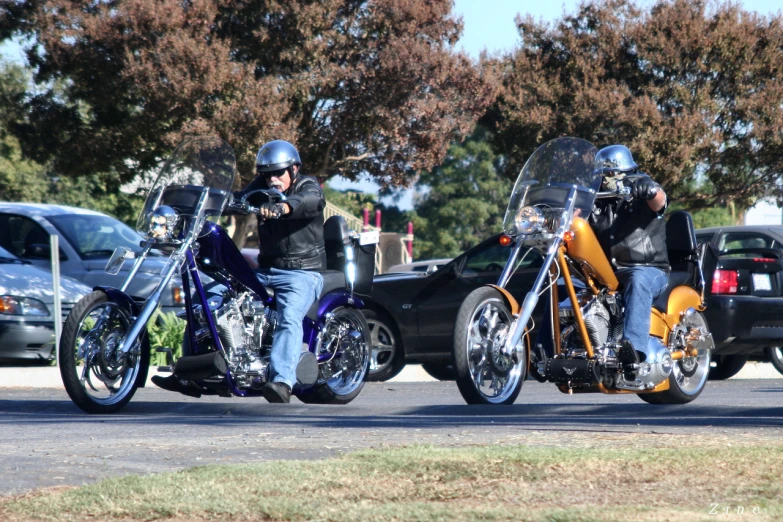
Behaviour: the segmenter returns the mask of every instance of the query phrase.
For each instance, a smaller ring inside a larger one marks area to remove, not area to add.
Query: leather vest
[[[258,217],[259,254],[258,258],[259,268],[271,268],[322,271],[326,269],[326,256],[324,244],[323,233],[325,199],[319,183],[314,177],[299,175],[286,192],[286,201],[291,207],[291,212],[281,218],[265,221]],[[258,188],[268,188],[265,179],[258,175],[245,190],[245,193]]]
[[[598,200],[588,220],[596,234],[603,250],[615,269],[637,266],[652,266],[666,270],[670,270],[666,243],[666,223],[662,216],[665,208],[659,212],[652,211],[645,200],[634,200],[630,202],[613,200]]]

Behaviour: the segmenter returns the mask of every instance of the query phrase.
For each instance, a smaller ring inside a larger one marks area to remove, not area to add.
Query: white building
[[[773,201],[762,200],[758,202],[746,212],[745,216],[744,225],[751,225],[783,224],[783,209]]]

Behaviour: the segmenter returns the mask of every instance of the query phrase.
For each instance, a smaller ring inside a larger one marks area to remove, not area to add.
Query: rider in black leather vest
[[[260,250],[258,258],[259,268],[273,268],[322,271],[326,269],[326,258],[323,235],[323,212],[325,201],[320,185],[314,177],[297,175],[289,188],[285,193],[290,211],[279,219],[265,221],[262,217],[258,215],[258,234]],[[248,192],[262,188],[271,188],[266,178],[260,173],[243,192]]]
[[[653,211],[644,199],[638,198],[629,202],[621,200],[598,200],[588,220],[596,234],[603,249],[615,269],[642,265],[656,267],[668,271],[669,263],[666,245],[665,221],[660,218],[666,207],[657,212]],[[627,176],[628,180],[635,183],[644,178],[652,182],[646,174],[632,174]]]

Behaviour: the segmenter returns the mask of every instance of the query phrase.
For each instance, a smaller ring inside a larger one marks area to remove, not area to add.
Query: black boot
[[[267,382],[262,389],[262,394],[267,401],[271,403],[289,403],[290,401],[291,389],[285,383],[279,382]]]
[[[202,393],[188,384],[183,385],[179,378],[173,374],[166,377],[155,375],[151,377],[151,381],[160,388],[170,391],[178,392],[191,397],[200,398]]]
[[[636,368],[640,361],[638,354],[629,340],[624,340],[618,354],[618,359],[622,366],[625,379],[629,381],[635,380],[636,376]]]

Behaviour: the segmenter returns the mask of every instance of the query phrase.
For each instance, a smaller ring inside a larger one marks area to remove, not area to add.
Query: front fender
[[[111,300],[117,303],[128,311],[131,316],[137,317],[141,310],[141,306],[126,293],[116,288],[105,286],[99,286],[92,289],[95,291],[102,291]],[[142,337],[142,363],[139,373],[139,387],[145,387],[148,376],[151,351],[151,347],[148,335],[145,328]],[[146,358],[144,353],[146,351]]]

